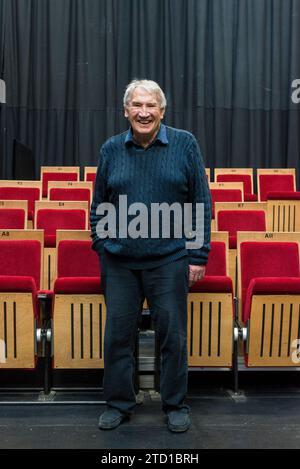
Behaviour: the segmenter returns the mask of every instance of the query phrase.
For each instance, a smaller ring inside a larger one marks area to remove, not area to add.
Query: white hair
[[[165,109],[167,103],[166,98],[164,93],[160,87],[155,81],[144,79],[135,79],[129,83],[126,88],[124,95],[123,101],[124,107],[128,106],[130,102],[133,93],[135,89],[139,87],[144,89],[148,92],[155,95],[159,100],[161,109]]]

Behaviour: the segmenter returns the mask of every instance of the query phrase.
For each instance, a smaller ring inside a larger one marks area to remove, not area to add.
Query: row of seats
[[[278,168],[277,173],[269,174],[259,174],[258,197],[255,194],[247,192],[251,185],[253,191],[253,181],[250,174],[225,173],[216,175],[218,182],[210,182],[209,185],[211,193],[213,206],[212,209],[212,215],[215,219],[215,212],[214,208],[216,202],[244,202],[274,200],[300,200],[300,192],[296,192],[295,175],[295,170],[279,170]],[[93,182],[84,182],[68,180],[51,181],[46,178],[41,181],[14,181],[4,180],[0,181],[0,200],[28,200],[28,219],[33,221],[36,201],[47,198],[48,200],[63,201],[86,201],[91,203],[93,187]],[[53,172],[43,173],[44,176],[63,179],[71,177],[76,178],[79,174],[70,172],[65,173],[63,172],[57,173]],[[95,173],[87,173],[86,176],[90,176],[95,177]],[[250,186],[246,184],[246,178],[249,178],[249,182]],[[265,172],[270,170],[260,170]]]
[[[64,201],[88,202],[89,207],[92,200],[93,188],[92,182],[56,181],[49,182],[48,187],[48,198],[42,198],[42,183],[39,181],[14,181],[0,180],[0,201],[9,200],[24,200],[28,202],[27,213],[28,221],[32,222],[34,219],[36,205],[38,201],[45,200],[55,201],[59,202]]]
[[[279,198],[291,196],[295,197],[299,197],[299,193],[291,195],[285,193],[296,192],[296,172],[295,168],[287,169],[257,169],[257,195],[254,193],[253,168],[215,168],[214,173],[214,183],[241,183],[241,185],[236,187],[236,191],[241,187],[244,201],[264,201],[270,198]],[[62,182],[78,183],[80,178],[80,167],[62,166],[63,167],[41,166],[40,181],[1,181],[0,187],[7,187],[7,183],[12,186],[32,187],[41,188],[41,193],[38,198],[47,198],[53,181]],[[84,167],[84,182],[91,182],[92,188],[94,183],[97,169],[97,167]],[[209,182],[211,182],[211,170],[206,167],[206,172]],[[84,188],[90,187],[80,184],[76,187]],[[70,184],[70,186],[75,188],[77,184]],[[61,198],[56,200],[66,200]]]
[[[284,168],[274,169],[257,168],[257,196],[254,192],[254,181],[253,168],[214,168],[214,182],[218,183],[223,182],[241,182],[243,186],[244,201],[265,201],[269,197],[271,192],[285,192],[296,191],[296,172],[295,168],[288,169]],[[60,180],[79,181],[80,175],[80,167],[41,167],[41,179],[43,187],[43,197],[47,197],[47,188],[49,181]],[[84,167],[84,181],[90,181],[94,183],[97,167]],[[210,168],[206,168],[206,172],[209,182],[211,182],[211,172]]]
[[[258,233],[246,232],[238,234],[237,248],[238,252],[238,294],[235,302],[232,280],[228,275],[228,233],[217,232],[212,234],[212,246],[205,277],[191,288],[188,298],[188,362],[190,367],[233,367],[234,345],[239,337],[243,338],[245,365],[249,367],[294,367],[298,365],[295,354],[300,334],[300,316],[299,233]],[[91,249],[90,231],[59,231],[57,235],[57,253],[55,281],[51,291],[41,291],[43,255],[43,231],[10,230],[1,236],[0,243],[1,272],[0,279],[0,362],[0,369],[21,368],[34,369],[37,361],[37,330],[43,327],[40,311],[40,298],[47,298],[50,305],[52,321],[48,336],[52,342],[53,369],[103,368],[103,337],[106,309],[101,287],[101,272],[98,257]]]
[[[48,289],[52,288],[55,274],[56,244],[56,233],[58,229],[63,230],[85,230],[89,229],[89,202],[72,202],[66,201],[60,202],[43,200],[36,202],[35,219],[30,223],[36,230],[43,230],[44,235],[43,240],[43,246],[44,268],[43,272],[42,287]],[[28,224],[26,217],[27,207],[27,201],[0,201],[0,229],[5,231],[13,229],[25,230]]]
[[[281,198],[287,196],[286,192],[296,192],[296,168],[261,169],[257,169],[256,183],[257,189],[257,196],[254,190],[254,176],[252,168],[214,168],[214,183],[225,183],[229,182],[233,183],[237,183],[241,182],[243,186],[244,200],[249,202],[252,201],[265,201],[271,198]],[[210,183],[211,180],[211,173],[210,169],[205,169]],[[295,196],[300,196],[296,194]]]
[[[272,201],[265,202],[215,202],[215,218],[212,222],[212,231],[226,231],[229,235],[229,258],[230,276],[233,281],[235,292],[236,282],[236,263],[237,233],[243,231],[253,231],[294,232],[300,231],[299,221],[300,217],[300,201]],[[38,229],[44,230],[44,266],[43,287],[49,289],[53,287],[56,253],[56,230],[69,229],[80,230],[89,228],[89,202],[72,202],[66,201],[60,202],[43,200],[36,202],[35,218],[31,225]],[[25,201],[0,201],[0,229],[4,230],[13,229],[24,229],[26,225],[26,214],[27,206]]]
[[[242,183],[242,200],[247,202],[256,201],[265,201],[269,199],[300,199],[300,193],[296,191],[296,169],[292,168],[288,169],[284,168],[272,169],[261,168],[257,169],[256,179],[257,195],[254,190],[254,173],[253,168],[214,168],[214,182],[211,181],[212,172],[210,168],[206,168],[207,177],[212,189],[216,190],[220,187],[216,183]],[[85,167],[84,180],[94,182],[97,167]],[[230,188],[233,190],[240,190],[240,186]],[[234,198],[230,201],[240,200]],[[239,197],[233,193],[233,197]]]
[[[36,201],[35,205],[34,218],[31,223],[31,227],[45,230],[45,236],[48,237],[55,234],[54,230],[58,228],[65,229],[87,229],[89,213],[89,205],[88,201],[53,201],[43,200],[41,201]],[[0,200],[0,229],[24,229],[29,228],[27,216],[28,212],[28,201],[19,200]],[[69,223],[72,225],[68,227]],[[44,242],[47,244],[47,240]]]
[[[90,368],[94,363],[96,368],[103,366],[102,346],[105,316],[105,306],[101,292],[99,259],[91,249],[88,231],[74,232],[66,231],[63,241],[59,243],[59,253],[57,261],[57,275],[53,290],[47,291],[41,289],[43,266],[43,230],[13,230],[2,233],[0,244],[1,274],[0,279],[1,302],[0,323],[0,343],[2,343],[1,368],[17,368],[34,369],[37,361],[37,338],[36,331],[44,327],[39,299],[45,300],[50,308],[49,312],[51,316],[55,315],[54,327],[51,331],[53,344],[56,351],[53,364],[56,368],[64,367],[66,356],[71,360],[71,368],[76,368],[76,358],[81,359],[79,367]],[[94,358],[90,364],[89,358]],[[71,241],[67,241],[70,235]],[[88,297],[83,297],[87,293]]]
[[[71,167],[73,166],[42,166],[40,170],[40,179],[42,183],[42,197],[44,198],[48,197],[48,186],[51,181],[74,181],[80,182],[80,166]],[[94,184],[97,167],[90,167],[86,166],[84,169],[84,181]]]
[[[238,230],[249,230],[253,229],[275,231],[299,231],[299,207],[300,201],[278,201],[270,200],[266,202],[214,202],[214,217],[212,221],[212,231],[218,230],[225,231],[229,231],[231,236]],[[18,200],[0,200],[0,229],[32,228],[34,227],[48,229],[46,225],[41,225],[42,221],[42,214],[47,214],[51,218],[51,210],[83,210],[88,211],[90,206],[88,201],[69,201],[37,200],[35,203],[33,219],[28,224],[28,201]],[[57,228],[67,228],[67,226],[61,226],[58,220]],[[74,226],[73,229],[83,229],[78,226]],[[234,237],[230,240],[234,243]],[[69,223],[66,219],[64,223]]]

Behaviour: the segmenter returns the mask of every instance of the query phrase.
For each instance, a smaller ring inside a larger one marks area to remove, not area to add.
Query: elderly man
[[[162,122],[166,106],[166,98],[158,84],[150,80],[135,80],[127,86],[124,97],[125,116],[131,125],[127,132],[111,137],[101,148],[90,219],[91,225],[93,248],[100,256],[102,279],[107,311],[104,352],[105,365],[103,387],[108,409],[100,416],[99,429],[113,429],[132,414],[136,401],[133,383],[134,361],[134,346],[138,319],[144,299],[147,298],[161,346],[162,361],[160,386],[162,409],[166,413],[168,429],[174,432],[185,432],[190,426],[189,408],[185,401],[187,389],[187,301],[188,287],[204,276],[210,244],[211,198],[200,151],[194,136],[189,132],[165,126]],[[202,244],[188,247],[186,232],[179,236],[178,231],[182,221],[170,217],[167,237],[162,231],[167,227],[149,227],[152,219],[147,211],[161,204],[170,207],[192,206],[192,234],[197,220],[195,208],[198,204],[202,206]],[[112,208],[116,211],[107,217],[103,215]],[[137,221],[132,217],[138,211],[141,215]],[[124,197],[127,204],[125,214]],[[105,231],[105,224],[110,225]]]

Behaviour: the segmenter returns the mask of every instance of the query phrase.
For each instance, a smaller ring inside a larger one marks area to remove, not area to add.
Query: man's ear
[[[124,107],[124,114],[125,118],[128,118],[129,115],[126,107]]]

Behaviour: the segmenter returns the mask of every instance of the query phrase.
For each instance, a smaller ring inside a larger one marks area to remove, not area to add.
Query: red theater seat
[[[25,229],[26,227],[27,220],[25,218],[25,212],[23,209],[5,208],[0,208],[0,229]]]
[[[259,180],[260,201],[264,201],[267,200],[267,195],[271,192],[278,192],[295,191],[295,180],[293,174],[258,174]]]
[[[266,198],[268,200],[300,200],[300,192],[298,191],[272,191],[267,193]]]
[[[245,323],[250,318],[251,310],[251,306],[252,290],[257,294],[267,293],[276,295],[278,292],[283,293],[285,289],[287,294],[289,290],[289,280],[293,289],[297,283],[300,292],[299,261],[298,244],[291,242],[242,242],[240,246],[240,250],[242,298],[242,318]],[[252,282],[250,287],[250,282],[256,279],[256,282]]]
[[[42,193],[43,197],[47,197],[48,193],[48,182],[51,181],[78,181],[78,174],[77,172],[73,173],[69,172],[43,172],[42,175]]]
[[[91,241],[71,240],[63,240],[59,242],[57,258],[57,278],[66,277],[75,277],[79,278],[92,277],[100,277],[100,272],[99,257],[91,248]]]
[[[86,181],[92,182],[93,184],[93,188],[94,188],[96,176],[96,173],[87,173],[86,176]]]
[[[87,166],[85,167],[84,168],[84,181],[92,182],[93,184],[93,188],[94,190],[94,186],[96,177],[97,170],[97,166]]]
[[[243,198],[242,191],[238,189],[210,189],[211,193],[212,203],[212,218],[215,218],[215,202],[242,202]]]
[[[237,239],[237,231],[266,231],[266,219],[264,211],[256,210],[219,210],[217,216],[217,225],[219,231],[229,231],[229,249],[236,249]]]
[[[217,241],[212,241],[205,277],[190,287],[188,298],[188,362],[190,367],[197,366],[215,366],[232,367],[233,347],[233,322],[234,318],[233,299],[233,287],[231,278],[226,275],[227,267],[226,269],[227,250],[225,242]]]
[[[298,233],[283,233],[261,234],[262,239],[268,239],[268,241],[242,241],[249,235],[241,233],[238,240],[240,256],[239,263],[239,273],[240,283],[239,296],[242,309],[242,318],[246,326],[247,334],[245,345],[245,364],[250,367],[294,367],[298,365],[293,359],[294,343],[299,337],[299,312],[300,290],[299,261],[299,238]],[[291,241],[279,241],[285,237],[290,237]]]
[[[0,368],[24,368],[29,369],[34,368],[36,363],[35,340],[35,328],[39,321],[39,309],[37,297],[37,293],[40,287],[42,246],[40,242],[36,240],[0,240],[0,302],[1,306],[0,311],[0,322],[3,326],[0,330],[0,339],[5,343],[5,361],[0,363]]]
[[[44,243],[45,247],[55,247],[56,243],[56,230],[85,230],[87,221],[86,218],[86,211],[79,209],[38,209],[36,216],[36,229],[44,229]]]
[[[28,220],[34,220],[35,201],[40,199],[40,189],[33,187],[34,188],[26,187],[18,187],[13,186],[9,187],[0,187],[0,199],[7,200],[24,200],[28,201]]]
[[[58,201],[87,201],[90,205],[91,201],[90,199],[91,197],[91,192],[89,189],[81,188],[51,188],[49,192],[50,192],[49,196],[49,200]]]
[[[104,299],[101,288],[99,256],[91,249],[91,241],[79,240],[61,240],[58,245],[57,252],[57,278],[54,284],[54,303],[53,316],[54,338],[54,367],[74,369],[81,368],[103,368],[104,364],[103,357],[103,342],[106,311]]]
[[[39,241],[35,240],[0,240],[0,271],[2,276],[15,276],[22,277],[24,276],[33,278],[36,286],[37,291],[40,287],[41,263],[41,245]]]
[[[209,254],[208,262],[206,267],[205,276],[203,279],[195,283],[189,290],[191,293],[200,292],[228,292],[233,293],[232,279],[227,276],[226,269],[226,246],[224,242],[212,241],[211,244],[211,250]]]
[[[251,175],[245,174],[240,174],[234,173],[236,174],[218,174],[216,180],[218,182],[241,182],[243,183],[244,191],[244,201],[257,201],[257,195],[252,193],[252,184]]]

